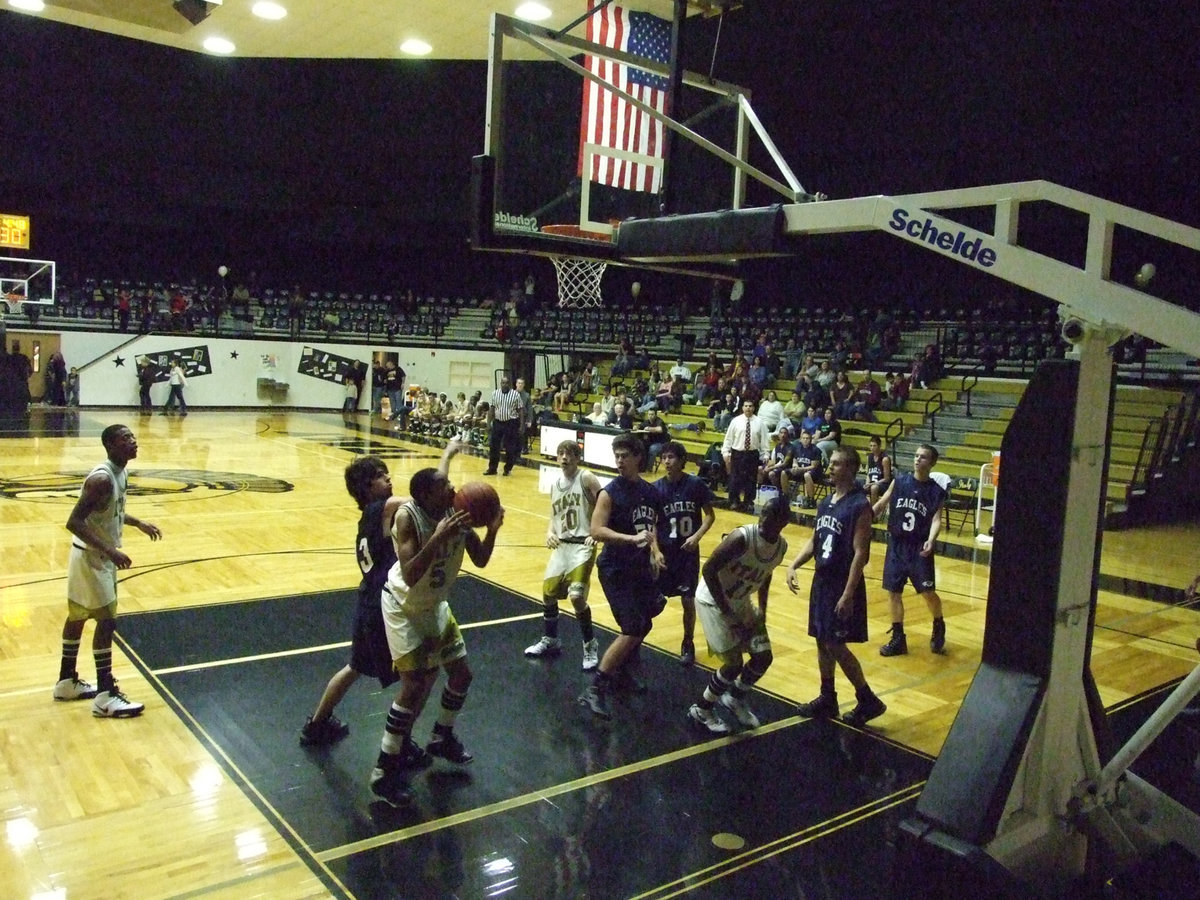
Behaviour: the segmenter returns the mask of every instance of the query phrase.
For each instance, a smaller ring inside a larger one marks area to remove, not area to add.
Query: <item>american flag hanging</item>
[[[597,83],[585,79],[582,108],[580,150],[578,168],[581,176],[584,162],[583,143],[589,143],[663,159],[664,145],[664,125]],[[665,64],[669,58],[672,28],[670,21],[643,12],[632,12],[611,4],[590,16],[587,26],[587,39],[603,46],[643,56]],[[584,64],[588,70],[660,112],[666,113],[668,78],[589,55]],[[594,157],[588,178],[594,182],[635,191],[655,193],[661,188],[662,164],[646,165],[604,156]]]

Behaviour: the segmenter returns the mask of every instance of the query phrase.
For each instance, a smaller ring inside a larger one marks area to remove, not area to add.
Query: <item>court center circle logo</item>
[[[285,493],[293,490],[295,485],[281,479],[253,474],[185,469],[130,469],[129,473],[128,496],[137,497],[186,494],[207,491],[218,493],[232,493],[246,491],[261,493]],[[77,498],[84,480],[91,470],[84,470],[4,478],[0,478],[0,497],[31,502],[52,501]]]

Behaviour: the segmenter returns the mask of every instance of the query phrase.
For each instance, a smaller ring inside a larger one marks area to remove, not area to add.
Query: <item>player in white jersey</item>
[[[759,719],[744,701],[746,693],[765,673],[773,659],[766,623],[767,600],[772,573],[786,555],[787,543],[781,534],[790,519],[786,498],[777,495],[764,504],[758,523],[742,526],[727,535],[703,566],[701,582],[696,593],[696,609],[711,653],[719,658],[720,666],[713,674],[700,700],[689,709],[688,718],[715,733],[729,732],[729,727],[713,709],[718,702],[730,710],[741,726],[758,728]],[[757,593],[757,608],[751,599]]]
[[[117,569],[128,569],[133,562],[121,549],[123,525],[128,522],[155,541],[162,536],[158,527],[126,513],[127,463],[137,456],[137,440],[125,425],[111,425],[103,430],[101,438],[108,459],[91,470],[66,525],[73,536],[67,576],[68,614],[62,633],[62,654],[59,677],[53,692],[55,700],[94,699],[92,711],[96,717],[130,718],[144,711],[144,704],[129,701],[117,688],[112,673],[112,640],[116,627],[117,601]],[[93,651],[97,672],[96,687],[78,678],[76,664],[83,630],[87,619],[95,620]]]
[[[591,577],[596,555],[595,542],[590,535],[590,521],[601,486],[594,473],[579,468],[581,450],[575,440],[565,440],[557,447],[557,459],[562,471],[551,487],[551,514],[545,543],[552,551],[543,579],[543,636],[524,651],[526,656],[537,658],[560,655],[562,645],[558,636],[559,600],[565,597],[571,601],[579,623],[583,644],[583,671],[593,671],[598,665],[598,642],[595,638],[588,598]]]
[[[401,686],[389,710],[379,757],[369,780],[374,794],[395,806],[411,804],[412,796],[405,780],[406,757],[404,752],[416,720],[428,699],[440,666],[447,671],[447,683],[441,695],[441,708],[427,752],[462,766],[474,759],[454,734],[453,727],[473,677],[467,661],[465,644],[447,599],[466,552],[477,567],[487,566],[504,516],[503,508],[488,525],[484,539],[469,528],[469,513],[452,509],[455,491],[444,470],[429,468],[416,472],[410,483],[411,500],[400,507],[391,526],[397,561],[391,568],[381,601],[389,646]]]

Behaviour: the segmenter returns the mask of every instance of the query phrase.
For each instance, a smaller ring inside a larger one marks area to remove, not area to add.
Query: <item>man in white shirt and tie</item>
[[[732,511],[752,512],[756,486],[757,469],[770,449],[770,439],[766,427],[755,414],[755,403],[751,400],[745,400],[742,405],[742,413],[733,419],[726,431],[722,448],[722,452],[728,477],[729,506]]]

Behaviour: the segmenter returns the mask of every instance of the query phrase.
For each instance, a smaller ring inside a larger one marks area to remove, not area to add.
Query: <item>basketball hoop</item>
[[[595,308],[603,305],[603,298],[600,291],[601,281],[607,266],[607,261],[592,258],[563,256],[550,256],[557,273],[559,292],[559,308]]]
[[[0,321],[4,321],[7,317],[15,315],[19,313],[24,302],[24,297],[9,295],[5,294],[3,298],[5,304],[4,308],[0,308]]]
[[[604,305],[599,287],[608,262],[602,259],[555,254],[548,255],[555,267],[558,279],[560,308],[596,308]],[[541,226],[540,231],[551,236],[604,244],[612,243],[611,229],[607,231],[599,231],[572,224],[552,224]]]

